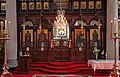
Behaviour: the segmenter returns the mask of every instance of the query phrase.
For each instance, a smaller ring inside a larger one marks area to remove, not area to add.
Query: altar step
[[[32,70],[35,71],[41,71],[46,73],[47,74],[73,74],[81,72],[86,72],[84,71],[91,72],[92,68],[91,67],[87,67],[89,66],[85,63],[80,63],[66,62],[51,62],[49,63],[33,63],[32,66]]]

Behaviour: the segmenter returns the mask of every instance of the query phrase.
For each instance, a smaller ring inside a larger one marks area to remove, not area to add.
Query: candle
[[[110,35],[112,38],[112,25],[113,21],[111,19],[111,24],[110,29],[111,27],[110,31]]]
[[[7,21],[5,19],[5,29],[4,34],[7,34]]]
[[[115,34],[116,32],[116,18],[114,18],[114,27],[115,25],[114,29]]]
[[[8,37],[10,37],[10,20],[8,23]]]
[[[1,38],[3,35],[3,21],[1,21]]]

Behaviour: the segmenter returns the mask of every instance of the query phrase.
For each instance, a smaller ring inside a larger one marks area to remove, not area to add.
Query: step
[[[66,74],[75,73],[79,71],[77,70],[54,70],[42,68],[32,68],[32,70],[38,71],[42,71],[47,73],[58,74]]]

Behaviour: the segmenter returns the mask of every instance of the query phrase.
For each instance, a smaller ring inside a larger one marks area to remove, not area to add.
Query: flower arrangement
[[[95,48],[93,51],[93,53],[99,53],[101,51],[99,49]]]
[[[96,57],[96,61],[98,58],[98,53],[101,51],[99,49],[95,48],[94,47],[93,53],[95,53]]]

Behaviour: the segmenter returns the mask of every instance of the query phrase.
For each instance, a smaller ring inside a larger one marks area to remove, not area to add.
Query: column
[[[11,40],[7,41],[7,45],[6,43],[7,47],[6,49],[7,49],[6,53],[7,51],[7,62],[10,68],[11,67],[12,68],[17,67],[18,63],[17,62],[17,13],[16,6],[17,8],[16,4],[16,0],[6,0],[6,20],[11,22],[9,23],[11,24],[7,24],[8,27],[9,25],[10,31],[10,36]]]
[[[114,34],[114,32],[118,33],[118,0],[107,0],[107,25],[106,29],[107,27],[106,32],[106,42],[107,50],[106,48],[107,54],[107,58],[110,59],[114,59],[114,40],[112,39],[110,39],[111,31],[111,29]],[[119,42],[120,41],[116,40],[116,55],[117,53],[116,58],[119,59]],[[116,20],[116,24],[113,23],[112,28],[112,30],[110,26],[112,24],[110,22],[112,19],[113,21],[115,17],[117,21]],[[112,4],[112,8],[111,6]],[[113,34],[112,35],[113,37]],[[117,35],[118,37],[118,34]]]

